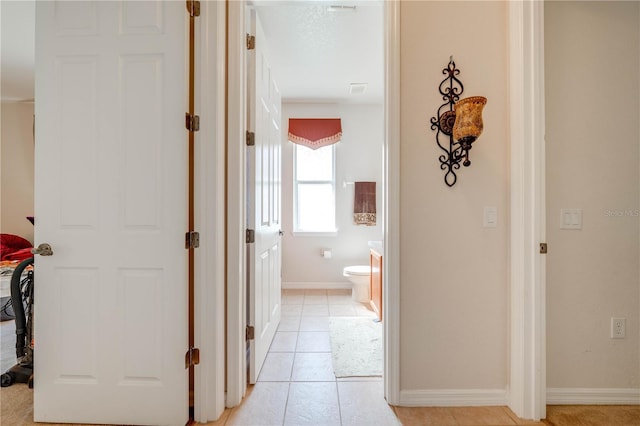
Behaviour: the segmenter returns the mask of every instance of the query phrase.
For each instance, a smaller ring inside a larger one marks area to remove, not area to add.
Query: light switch
[[[560,229],[581,230],[582,228],[582,209],[574,208],[562,208],[561,211],[561,222]]]
[[[497,208],[495,207],[484,207],[483,224],[484,228],[496,228],[497,226]]]

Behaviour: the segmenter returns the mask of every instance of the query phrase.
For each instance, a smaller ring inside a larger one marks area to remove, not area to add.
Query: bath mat
[[[383,361],[382,322],[374,322],[373,318],[360,317],[330,317],[329,327],[333,369],[336,377],[359,377],[382,376],[383,368]]]

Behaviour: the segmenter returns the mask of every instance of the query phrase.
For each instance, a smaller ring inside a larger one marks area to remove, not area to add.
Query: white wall
[[[640,134],[638,125],[640,113],[639,2],[546,2],[545,7],[545,42],[547,189],[547,214],[549,253],[547,257],[547,380],[549,388],[640,388],[640,273],[640,219],[638,214],[640,206]],[[560,230],[560,208],[583,208],[583,230]],[[610,338],[610,317],[627,317],[627,338],[618,340]]]
[[[401,34],[400,203],[400,387],[407,397],[424,395],[423,390],[461,389],[488,390],[487,394],[505,398],[508,379],[508,329],[509,271],[508,228],[509,185],[508,68],[508,29],[507,2],[408,2],[401,3],[400,30]],[[440,154],[429,121],[443,101],[437,90],[451,54],[454,58],[465,88],[463,96],[483,95],[489,99],[484,111],[484,131],[471,150],[472,166],[459,170],[457,183],[452,189],[445,185],[438,158]],[[495,206],[498,212],[497,228],[483,228],[483,210],[485,206]]]
[[[0,227],[2,233],[9,233],[21,236],[33,243],[34,227],[25,217],[34,215],[34,153],[33,124],[34,106],[32,102],[22,103],[2,103],[1,110],[1,190]]]
[[[342,275],[344,266],[369,264],[368,240],[382,240],[382,197],[383,131],[383,105],[282,103],[282,132],[283,136],[282,163],[282,221],[285,234],[283,238],[282,279],[284,287],[291,283],[325,283],[348,282]],[[342,118],[343,139],[336,146],[336,222],[338,231],[336,236],[293,236],[293,188],[292,184],[293,162],[293,144],[287,140],[288,118]],[[354,225],[352,221],[354,186],[350,185],[343,189],[342,181],[377,181],[377,209],[378,214],[376,226]],[[321,257],[321,248],[331,248],[333,257],[329,260]]]

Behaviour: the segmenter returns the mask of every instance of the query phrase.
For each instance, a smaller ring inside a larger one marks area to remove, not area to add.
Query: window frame
[[[331,163],[332,167],[331,180],[298,180],[297,174],[298,168],[298,147],[310,148],[298,144],[294,144],[292,181],[293,187],[293,236],[337,236],[336,197],[336,144],[328,145],[317,149],[331,149]],[[325,229],[301,229],[299,226],[300,221],[299,219],[300,211],[298,199],[299,199],[299,184],[314,185],[323,185],[330,184],[332,188],[333,210],[333,227]]]

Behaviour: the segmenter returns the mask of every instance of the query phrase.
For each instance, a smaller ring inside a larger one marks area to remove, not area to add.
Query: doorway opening
[[[339,154],[336,162],[339,168],[350,162],[352,176],[347,176],[348,169],[337,171],[335,179],[336,203],[343,202],[347,205],[352,205],[353,187],[350,183],[361,180],[378,181],[378,203],[377,231],[379,236],[371,238],[365,237],[360,247],[357,242],[349,241],[345,247],[352,243],[353,253],[361,249],[361,254],[352,255],[351,259],[344,255],[350,251],[335,243],[336,235],[311,236],[296,232],[293,228],[293,205],[285,206],[286,193],[284,188],[287,180],[284,173],[293,173],[293,160],[285,160],[285,155],[292,155],[293,145],[287,141],[287,137],[282,137],[283,158],[282,162],[283,172],[282,179],[279,183],[282,187],[282,222],[285,242],[282,246],[282,257],[288,257],[286,239],[295,239],[303,245],[309,245],[312,238],[323,238],[322,242],[309,258],[315,263],[321,265],[316,269],[326,273],[328,263],[335,259],[338,265],[334,270],[333,275],[327,274],[328,278],[316,279],[306,279],[292,271],[287,271],[287,261],[283,261],[282,280],[284,290],[309,291],[309,295],[313,297],[312,291],[318,290],[328,292],[323,295],[329,300],[329,291],[346,290],[352,285],[342,275],[344,267],[361,263],[369,265],[369,241],[385,242],[390,231],[388,225],[389,198],[390,188],[388,188],[389,174],[394,172],[393,167],[389,168],[389,153],[396,156],[395,147],[391,149],[386,146],[389,139],[388,134],[394,131],[396,124],[384,97],[385,86],[394,72],[395,61],[384,61],[384,55],[394,54],[393,49],[383,54],[385,43],[390,44],[389,40],[385,40],[389,25],[385,21],[384,2],[380,2],[378,23],[374,28],[377,34],[374,38],[379,40],[380,60],[378,69],[381,81],[380,91],[383,95],[376,104],[372,102],[363,102],[366,106],[353,101],[330,100],[321,96],[313,97],[308,95],[300,98],[288,98],[284,89],[282,89],[283,100],[281,128],[282,133],[287,132],[285,117],[335,117],[339,115],[348,116],[355,109],[370,109],[361,115],[369,118],[369,128],[374,120],[380,123],[380,130],[375,143],[379,143],[376,148],[364,151],[365,155],[372,154],[379,174],[372,178],[365,175],[367,171],[356,161],[359,153],[358,149],[341,159]],[[228,371],[227,406],[236,406],[242,399],[246,391],[247,373],[245,366],[246,345],[244,339],[238,339],[239,334],[244,336],[247,316],[247,289],[228,288],[229,292],[228,306],[228,336],[231,336],[228,348]],[[238,93],[240,99],[245,99],[245,89],[240,82],[230,76],[243,75],[244,57],[233,57],[236,46],[245,45],[245,32],[237,28],[247,28],[243,6],[230,4],[229,17],[229,49],[230,55],[228,72],[230,77],[229,86],[229,141],[233,140],[242,134],[243,140],[245,131],[243,118],[247,108],[234,101]],[[244,282],[244,273],[249,269],[245,257],[245,240],[233,238],[229,242],[228,276],[229,282]],[[228,229],[229,235],[245,236],[246,215],[243,194],[238,197],[230,197],[227,211],[230,222]],[[244,153],[229,144],[228,194],[246,190],[243,183],[246,176],[233,168],[235,164],[245,165]],[[393,365],[394,371],[398,363],[389,361],[385,355],[385,379],[381,385],[389,403],[398,398],[395,383],[397,371],[393,372],[391,384],[387,379],[386,374],[389,370],[388,365]],[[344,227],[352,226],[361,232],[365,227],[358,228],[350,223],[353,213],[350,206],[336,211],[346,222]],[[394,342],[386,342],[384,349],[385,354],[396,351],[397,340],[393,337]],[[384,326],[391,324],[397,313],[393,310],[386,310],[391,316],[385,316],[385,320],[391,318]],[[336,145],[336,150],[346,150],[351,148],[343,137],[343,143]],[[353,125],[350,123],[349,136],[354,136]],[[371,110],[379,108],[379,115],[372,115]],[[322,254],[331,251],[331,261]],[[264,25],[268,37],[269,23]],[[321,15],[321,11],[316,6],[314,11]],[[342,263],[337,260],[339,255],[343,256]],[[349,98],[349,85],[345,89]],[[307,83],[313,80],[307,75]],[[390,289],[384,289],[384,295],[388,293]],[[398,290],[392,290],[393,298]],[[335,21],[342,18],[329,17]],[[305,264],[304,259],[296,264]],[[385,277],[390,270],[385,268]],[[393,5],[385,7],[394,10]],[[284,153],[287,148],[292,153]],[[327,283],[334,288],[326,288]],[[337,234],[344,229],[339,227]],[[330,112],[331,107],[338,109]],[[351,30],[358,29],[352,25]],[[261,10],[258,6],[258,16]],[[393,94],[393,88],[388,89]],[[385,305],[390,300],[384,300]]]

